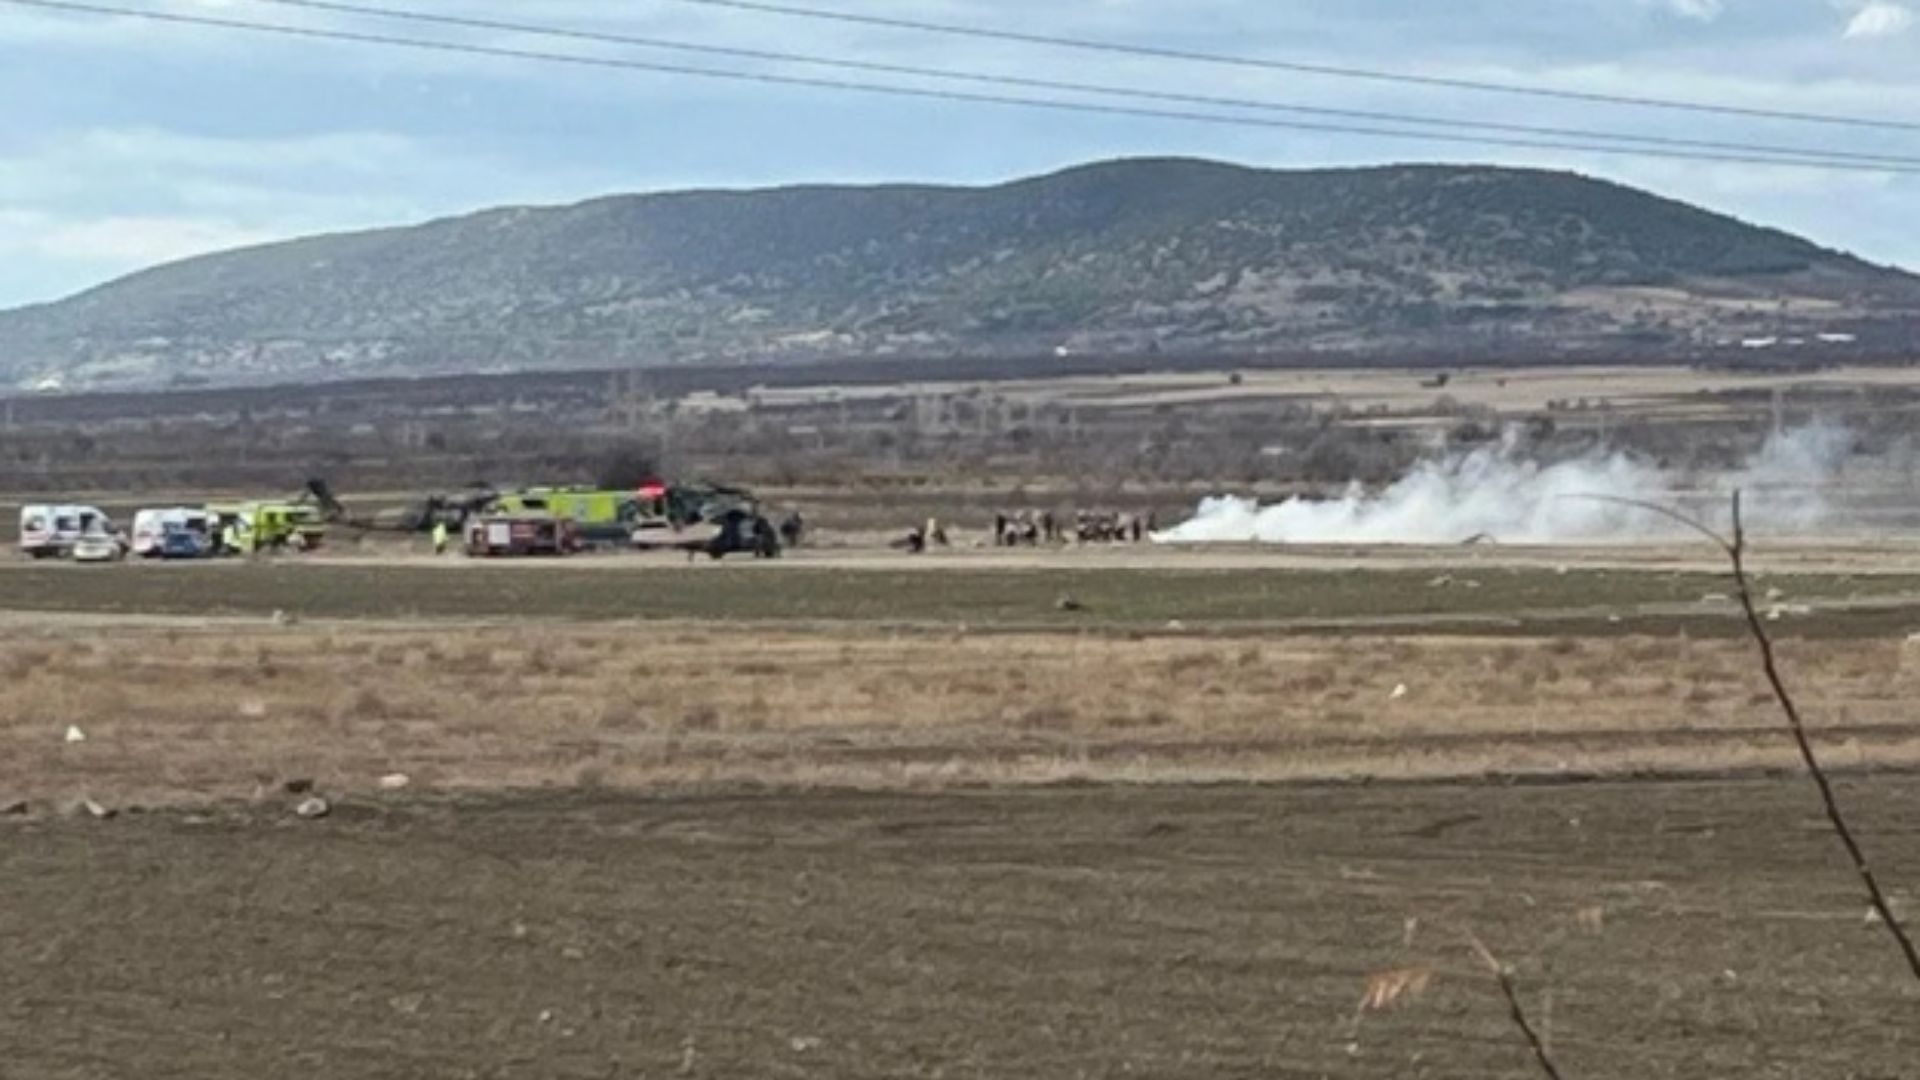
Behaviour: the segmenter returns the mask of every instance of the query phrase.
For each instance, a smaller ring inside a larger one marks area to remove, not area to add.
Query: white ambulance
[[[130,541],[131,553],[136,556],[154,558],[175,556],[167,548],[166,539],[170,532],[189,532],[200,538],[202,548],[210,547],[210,540],[215,531],[211,514],[204,509],[184,507],[159,509],[141,509],[136,512],[133,519]]]
[[[22,507],[20,513],[19,547],[23,553],[33,558],[63,557],[70,556],[76,543],[88,533],[113,533],[111,518],[96,507],[80,505],[28,505]]]

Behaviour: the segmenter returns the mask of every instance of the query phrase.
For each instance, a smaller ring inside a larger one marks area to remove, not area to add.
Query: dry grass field
[[[553,787],[675,792],[743,787],[903,789],[1090,781],[1123,783],[1400,780],[1738,773],[1789,768],[1794,762],[1744,640],[1673,637],[1307,636],[1211,638],[1161,634],[999,633],[847,627],[798,631],[689,622],[587,626],[271,625],[221,621],[115,629],[85,621],[0,644],[0,794],[58,806],[87,796],[108,805],[190,803],[275,793],[286,779],[309,778],[331,793],[373,795],[382,776],[405,772],[420,790],[473,791]],[[1847,769],[1920,766],[1920,724],[1906,707],[1920,690],[1920,647],[1897,641],[1791,641],[1786,656],[1834,764]],[[62,741],[68,723],[82,728],[86,742]]]

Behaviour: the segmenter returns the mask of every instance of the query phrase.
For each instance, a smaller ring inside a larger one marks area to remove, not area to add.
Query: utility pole
[[[606,397],[606,411],[610,422],[628,431],[638,430],[648,415],[652,412],[654,401],[650,383],[643,372],[637,369],[609,373]]]

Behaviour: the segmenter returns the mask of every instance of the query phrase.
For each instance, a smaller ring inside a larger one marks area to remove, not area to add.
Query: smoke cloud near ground
[[[1607,500],[1639,500],[1693,513],[1717,527],[1725,523],[1727,496],[1742,489],[1749,522],[1768,531],[1809,530],[1833,523],[1836,513],[1828,493],[1854,443],[1845,429],[1818,424],[1776,433],[1740,468],[1705,474],[1674,473],[1626,452],[1599,453],[1548,463],[1532,459],[1516,432],[1483,447],[1429,459],[1383,489],[1370,490],[1357,483],[1336,499],[1294,498],[1265,507],[1248,498],[1225,496],[1204,499],[1193,518],[1153,537],[1162,543],[1299,543],[1454,544],[1474,540],[1534,544],[1660,540],[1685,535],[1685,527],[1659,514]]]

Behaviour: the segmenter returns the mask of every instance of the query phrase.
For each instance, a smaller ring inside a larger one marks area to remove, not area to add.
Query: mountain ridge
[[[1694,351],[1759,336],[1828,335],[1910,348],[1920,307],[1920,277],[1674,200],[1573,173],[1464,165],[1400,165],[1317,170],[1268,170],[1186,157],[1103,161],[983,187],[931,184],[810,184],[601,196],[564,206],[507,206],[398,226],[279,241],[148,268],[55,302],[0,312],[0,384],[141,385],[202,381],[901,355],[1314,350],[1354,362],[1426,348],[1536,347],[1546,355],[1632,346]]]

